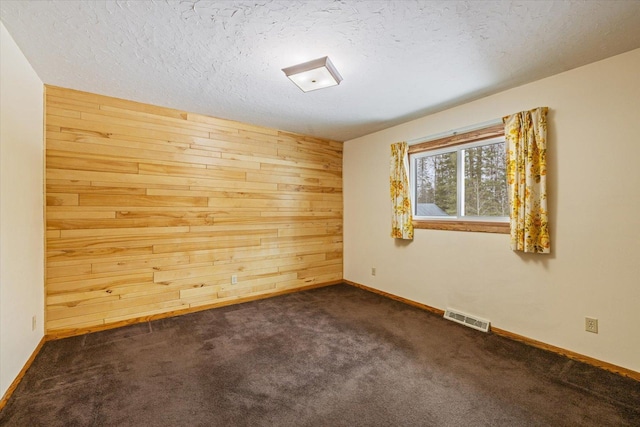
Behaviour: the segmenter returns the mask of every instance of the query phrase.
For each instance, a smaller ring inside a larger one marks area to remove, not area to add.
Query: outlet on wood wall
[[[46,86],[46,263],[46,326],[49,334],[63,336],[158,314],[225,303],[238,299],[342,280],[342,142],[330,141],[57,87]],[[237,283],[232,285],[231,276],[237,276]]]

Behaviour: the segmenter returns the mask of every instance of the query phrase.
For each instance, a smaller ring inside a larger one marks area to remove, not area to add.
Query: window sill
[[[460,221],[418,220],[414,220],[413,223],[414,228],[419,229],[430,229],[455,231],[482,232],[495,233],[502,234],[510,234],[510,224],[501,222]]]

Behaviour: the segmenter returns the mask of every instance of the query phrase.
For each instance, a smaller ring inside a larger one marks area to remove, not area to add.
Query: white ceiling
[[[640,47],[640,0],[576,1],[387,1],[275,0],[193,1],[22,1],[4,0],[0,3],[1,19],[34,68],[45,83],[338,140],[349,140],[402,122]],[[305,94],[286,78],[281,68],[328,55],[344,78],[342,85]]]

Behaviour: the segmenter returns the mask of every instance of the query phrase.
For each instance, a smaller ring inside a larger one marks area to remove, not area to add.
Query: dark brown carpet
[[[46,343],[0,416],[0,424],[10,426],[611,426],[640,425],[640,383],[572,360],[490,334],[486,334],[452,323],[432,314],[347,285],[339,285]]]

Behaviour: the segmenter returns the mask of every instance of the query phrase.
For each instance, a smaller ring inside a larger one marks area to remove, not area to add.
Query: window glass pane
[[[504,142],[464,149],[464,189],[465,193],[464,202],[465,211],[462,215],[469,216],[508,216],[508,200],[506,180],[506,158]]]
[[[435,155],[416,158],[416,216],[445,216],[456,215],[457,205],[457,169],[456,152],[451,152]]]

